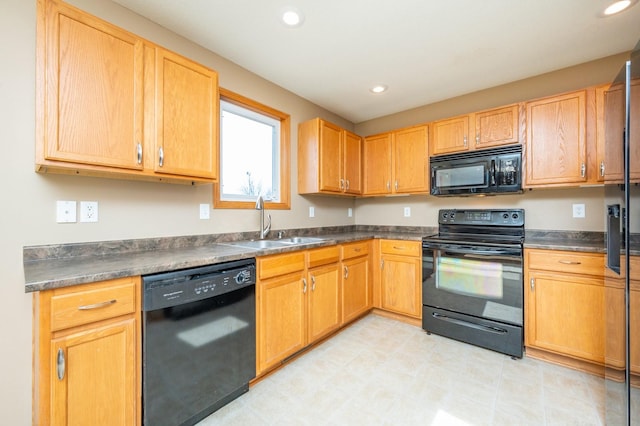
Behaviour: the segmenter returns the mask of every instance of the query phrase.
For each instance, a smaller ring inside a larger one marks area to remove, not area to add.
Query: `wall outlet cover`
[[[352,208],[348,208],[348,217],[352,217],[353,216],[353,212]]]
[[[409,207],[404,207],[404,217],[410,217],[411,215],[411,208]]]
[[[573,211],[573,218],[584,218],[586,217],[586,213],[585,204],[574,204],[572,205]]]
[[[312,206],[310,206],[309,209],[309,217],[311,218],[315,217],[315,208]]]
[[[199,207],[199,218],[205,220],[210,219],[210,204],[200,204]]]
[[[80,222],[98,222],[98,201],[80,201]]]

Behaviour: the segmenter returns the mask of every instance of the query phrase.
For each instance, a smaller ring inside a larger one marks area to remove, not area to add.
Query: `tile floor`
[[[526,357],[520,360],[435,335],[428,335],[420,328],[375,315],[370,314],[252,387],[250,391],[202,421],[199,426],[222,425],[515,425],[621,425],[623,419],[604,414],[605,393],[612,402],[622,395],[620,385],[611,383],[607,386],[602,379]]]

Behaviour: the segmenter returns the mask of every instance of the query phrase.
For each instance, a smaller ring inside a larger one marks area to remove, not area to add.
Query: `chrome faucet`
[[[257,199],[255,209],[260,211],[260,239],[263,239],[269,234],[271,226],[271,217],[269,213],[268,217],[268,223],[265,227],[264,220],[264,200],[261,194]]]

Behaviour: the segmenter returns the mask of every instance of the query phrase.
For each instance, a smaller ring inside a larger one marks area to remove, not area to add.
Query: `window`
[[[290,119],[288,115],[224,89],[220,89],[220,182],[214,186],[214,207],[219,208],[254,208],[257,197],[261,194],[265,201],[265,209],[290,209],[290,176],[289,147]]]

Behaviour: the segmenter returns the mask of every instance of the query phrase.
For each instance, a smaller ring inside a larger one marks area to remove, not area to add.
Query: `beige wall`
[[[0,270],[3,278],[2,293],[4,301],[0,316],[4,344],[0,361],[4,367],[0,389],[0,416],[3,424],[27,425],[31,418],[31,295],[23,293],[22,247],[28,245],[257,230],[258,216],[256,211],[214,210],[210,220],[198,220],[198,204],[211,202],[211,186],[188,186],[57,175],[42,175],[34,173],[35,80],[35,0],[3,0],[0,16],[1,43],[4,64],[0,67],[0,142],[4,159],[0,179],[4,184],[1,218]],[[73,4],[168,48],[218,70],[222,86],[290,114],[292,127],[292,210],[272,212],[274,228],[307,227],[354,224],[406,224],[435,225],[435,212],[439,207],[516,205],[526,208],[528,227],[603,230],[596,214],[601,189],[539,191],[522,195],[481,199],[433,199],[425,197],[388,198],[359,200],[296,195],[296,131],[298,123],[318,115],[363,135],[487,107],[542,93],[550,93],[589,84],[591,64],[560,83],[539,86],[534,79],[530,89],[513,93],[508,86],[483,95],[475,102],[456,101],[392,116],[356,126],[258,77],[222,58],[108,1],[72,0]],[[98,200],[100,222],[94,224],[55,224],[55,200]],[[587,220],[574,220],[569,218],[572,200],[587,203]],[[404,205],[412,206],[412,217],[406,220],[401,216]],[[308,208],[312,204],[316,209],[316,218],[308,218]],[[355,218],[347,218],[347,207],[355,207]],[[597,81],[603,81],[613,66],[606,66],[606,71]]]

